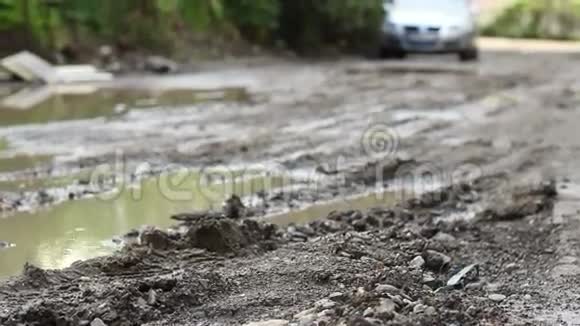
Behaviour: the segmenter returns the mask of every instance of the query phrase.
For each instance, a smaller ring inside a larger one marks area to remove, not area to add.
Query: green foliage
[[[316,52],[318,46],[332,44],[342,48],[355,49],[373,42],[378,35],[384,15],[382,0],[367,0],[363,1],[351,0],[319,0],[315,1],[305,0],[281,0],[282,4],[281,31],[280,36],[293,48],[309,52]]]
[[[4,0],[0,0],[0,30],[6,29],[18,24],[21,18],[17,10],[15,5],[12,1]]]
[[[174,0],[178,2],[176,6],[181,14],[181,16],[188,25],[194,28],[204,30],[223,21],[224,17],[224,11],[223,0]]]
[[[278,28],[278,19],[280,12],[280,5],[278,0],[224,0],[226,10],[224,18],[239,30],[242,35],[251,41],[262,42],[271,41],[272,36],[275,35]]]
[[[67,44],[79,45],[89,41],[96,45],[104,42],[126,49],[140,48],[169,49],[179,40],[186,40],[189,33],[220,33],[227,35],[230,31],[250,41],[263,44],[284,43],[297,50],[307,52],[317,52],[320,47],[331,46],[343,49],[352,49],[371,42],[379,31],[383,16],[382,0],[152,0],[0,0],[0,29],[23,26],[45,46],[57,48]]]
[[[569,40],[580,39],[580,0],[520,0],[515,3],[506,9],[493,21],[487,26],[482,31],[484,35],[495,36],[527,38],[537,38]]]

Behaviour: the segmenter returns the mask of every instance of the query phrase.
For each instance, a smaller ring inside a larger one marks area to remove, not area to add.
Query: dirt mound
[[[268,223],[261,223],[251,220],[238,220],[212,215],[183,214],[179,218],[184,223],[173,228],[170,233],[154,228],[147,228],[139,234],[140,241],[131,247],[136,248],[147,248],[160,251],[177,250],[192,248],[197,248],[220,254],[239,254],[245,249],[259,248],[269,250],[276,247],[276,243],[280,241],[280,235],[276,226]]]
[[[230,221],[224,220],[218,220],[216,221],[208,221],[199,225],[195,225],[188,231],[187,236],[190,244],[194,247],[201,248],[220,253],[235,252],[247,245],[249,241],[244,235],[238,225]]]
[[[202,219],[187,223],[187,232],[171,233],[150,229],[141,234],[142,243],[114,256],[78,263],[63,271],[48,272],[29,266],[24,275],[0,287],[0,324],[5,325],[120,325],[208,324],[237,325],[275,318],[277,324],[318,325],[459,325],[504,324],[510,319],[505,305],[517,304],[534,293],[533,287],[514,286],[527,280],[527,274],[513,270],[540,271],[544,255],[550,247],[550,225],[539,219],[534,220],[535,226],[524,220],[510,228],[498,228],[492,223],[467,224],[437,219],[442,215],[467,212],[473,204],[494,206],[496,202],[481,199],[494,196],[482,193],[475,187],[469,190],[477,197],[446,195],[447,200],[424,205],[409,201],[391,209],[377,208],[364,212],[355,210],[331,213],[328,218],[299,226],[294,225],[282,229],[252,220]],[[549,192],[530,191],[526,196],[545,198]],[[518,250],[522,245],[533,255],[522,256]]]
[[[210,299],[222,291],[227,291],[228,283],[216,273],[186,271],[177,275],[145,277],[141,280],[137,277],[127,278],[119,277],[113,280],[109,280],[109,284],[103,283],[104,279],[99,280],[86,277],[72,281],[68,286],[61,285],[62,291],[67,294],[54,298],[42,297],[31,301],[14,311],[14,315],[4,319],[0,318],[2,325],[17,325],[21,323],[28,325],[86,325],[97,320],[102,321],[106,325],[141,325],[154,320],[159,320],[162,316],[171,314],[183,308],[197,306]]]

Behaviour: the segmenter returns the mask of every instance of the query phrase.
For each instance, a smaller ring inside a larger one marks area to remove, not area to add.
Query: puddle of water
[[[268,222],[283,226],[294,224],[304,224],[325,218],[333,211],[359,210],[364,211],[371,208],[390,207],[401,201],[401,192],[384,192],[382,193],[374,193],[336,200],[307,207],[307,208],[267,217]]]
[[[0,152],[1,152],[7,149],[8,147],[8,143],[6,139],[2,138],[0,138]]]
[[[171,226],[175,223],[168,217],[173,214],[221,207],[222,202],[233,193],[244,196],[260,191],[283,187],[291,182],[282,177],[257,175],[231,179],[228,183],[219,181],[206,184],[197,172],[191,172],[186,178],[180,177],[176,179],[176,174],[149,179],[142,182],[140,187],[129,188],[119,192],[115,198],[107,200],[97,198],[66,202],[51,209],[32,213],[20,214],[0,220],[0,239],[9,243],[15,243],[14,247],[0,251],[0,278],[18,274],[27,261],[40,267],[50,269],[64,268],[76,261],[110,254],[119,248],[111,239],[145,225],[152,225],[163,228]]]
[[[38,166],[51,160],[53,156],[37,155],[17,155],[17,156],[6,158],[0,158],[0,172],[12,172],[22,170],[30,169]]]
[[[65,187],[71,185],[76,181],[82,179],[83,174],[78,174],[74,175],[69,175],[65,176],[53,177],[42,178],[32,177],[25,179],[10,180],[4,181],[0,181],[0,191],[14,192],[23,191],[33,191],[50,188]]]
[[[119,89],[115,88],[103,89],[61,89],[48,86],[23,90],[0,100],[0,125],[14,125],[66,120],[89,119],[89,118],[114,116],[125,113],[126,108],[139,109],[159,107],[171,107],[189,105],[211,101],[247,101],[251,98],[245,88],[236,87],[219,89],[161,89],[157,90],[135,89]]]

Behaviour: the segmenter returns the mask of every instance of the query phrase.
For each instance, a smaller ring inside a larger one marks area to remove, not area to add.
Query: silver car
[[[381,52],[382,56],[393,56],[402,58],[408,53],[457,53],[462,61],[478,60],[478,51],[475,40],[477,35],[477,27],[475,17],[469,0],[385,0],[386,16],[382,30],[383,38]]]

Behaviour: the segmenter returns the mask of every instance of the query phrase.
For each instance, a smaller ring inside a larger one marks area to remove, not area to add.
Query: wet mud
[[[157,229],[146,229],[138,235],[139,241],[113,256],[78,263],[63,271],[47,271],[26,264],[23,274],[0,287],[5,309],[2,324],[15,325],[19,323],[76,325],[99,321],[113,325],[161,324],[173,323],[193,325],[206,322],[218,324],[243,324],[259,318],[282,320],[306,325],[329,324],[370,325],[426,325],[448,323],[471,325],[506,323],[510,319],[509,307],[534,291],[509,284],[497,285],[497,277],[521,268],[531,270],[517,275],[523,278],[537,266],[537,260],[549,256],[551,227],[541,215],[531,214],[526,219],[538,218],[536,227],[525,233],[518,232],[517,227],[500,229],[489,223],[434,222],[433,217],[466,210],[477,203],[462,200],[452,189],[442,189],[447,195],[444,201],[432,201],[432,193],[390,208],[335,212],[314,222],[282,227],[249,219],[233,219],[225,216],[201,215],[167,232]],[[496,251],[494,240],[503,237],[524,246],[538,256],[521,258],[515,250]],[[460,276],[460,282],[450,283],[463,268],[476,263],[478,272],[469,276]],[[19,293],[37,293],[38,298],[24,305]],[[498,190],[487,188],[483,198]]]
[[[409,65],[346,59],[335,62],[278,62],[162,81],[169,89],[196,80],[211,90],[231,89],[231,93],[209,91],[182,105],[163,107],[154,95],[146,100],[147,110],[95,111],[89,116],[52,117],[25,121],[30,113],[0,110],[0,165],[23,154],[50,159],[11,165],[0,171],[0,274],[6,277],[0,284],[0,325],[17,325],[549,325],[575,321],[579,308],[574,290],[580,283],[580,252],[576,239],[580,229],[577,161],[580,157],[576,135],[580,112],[575,109],[580,88],[576,57],[562,54],[485,53],[480,65],[464,65],[428,58],[412,58]],[[197,172],[206,185],[228,185],[227,180],[246,180],[229,191],[192,192],[191,182],[178,177],[169,189],[143,182],[161,175],[178,176],[183,169]],[[112,193],[122,195],[98,202],[94,198]],[[244,187],[257,174],[259,186]],[[141,188],[143,201],[135,201],[132,195]],[[170,199],[158,195],[168,189]]]

